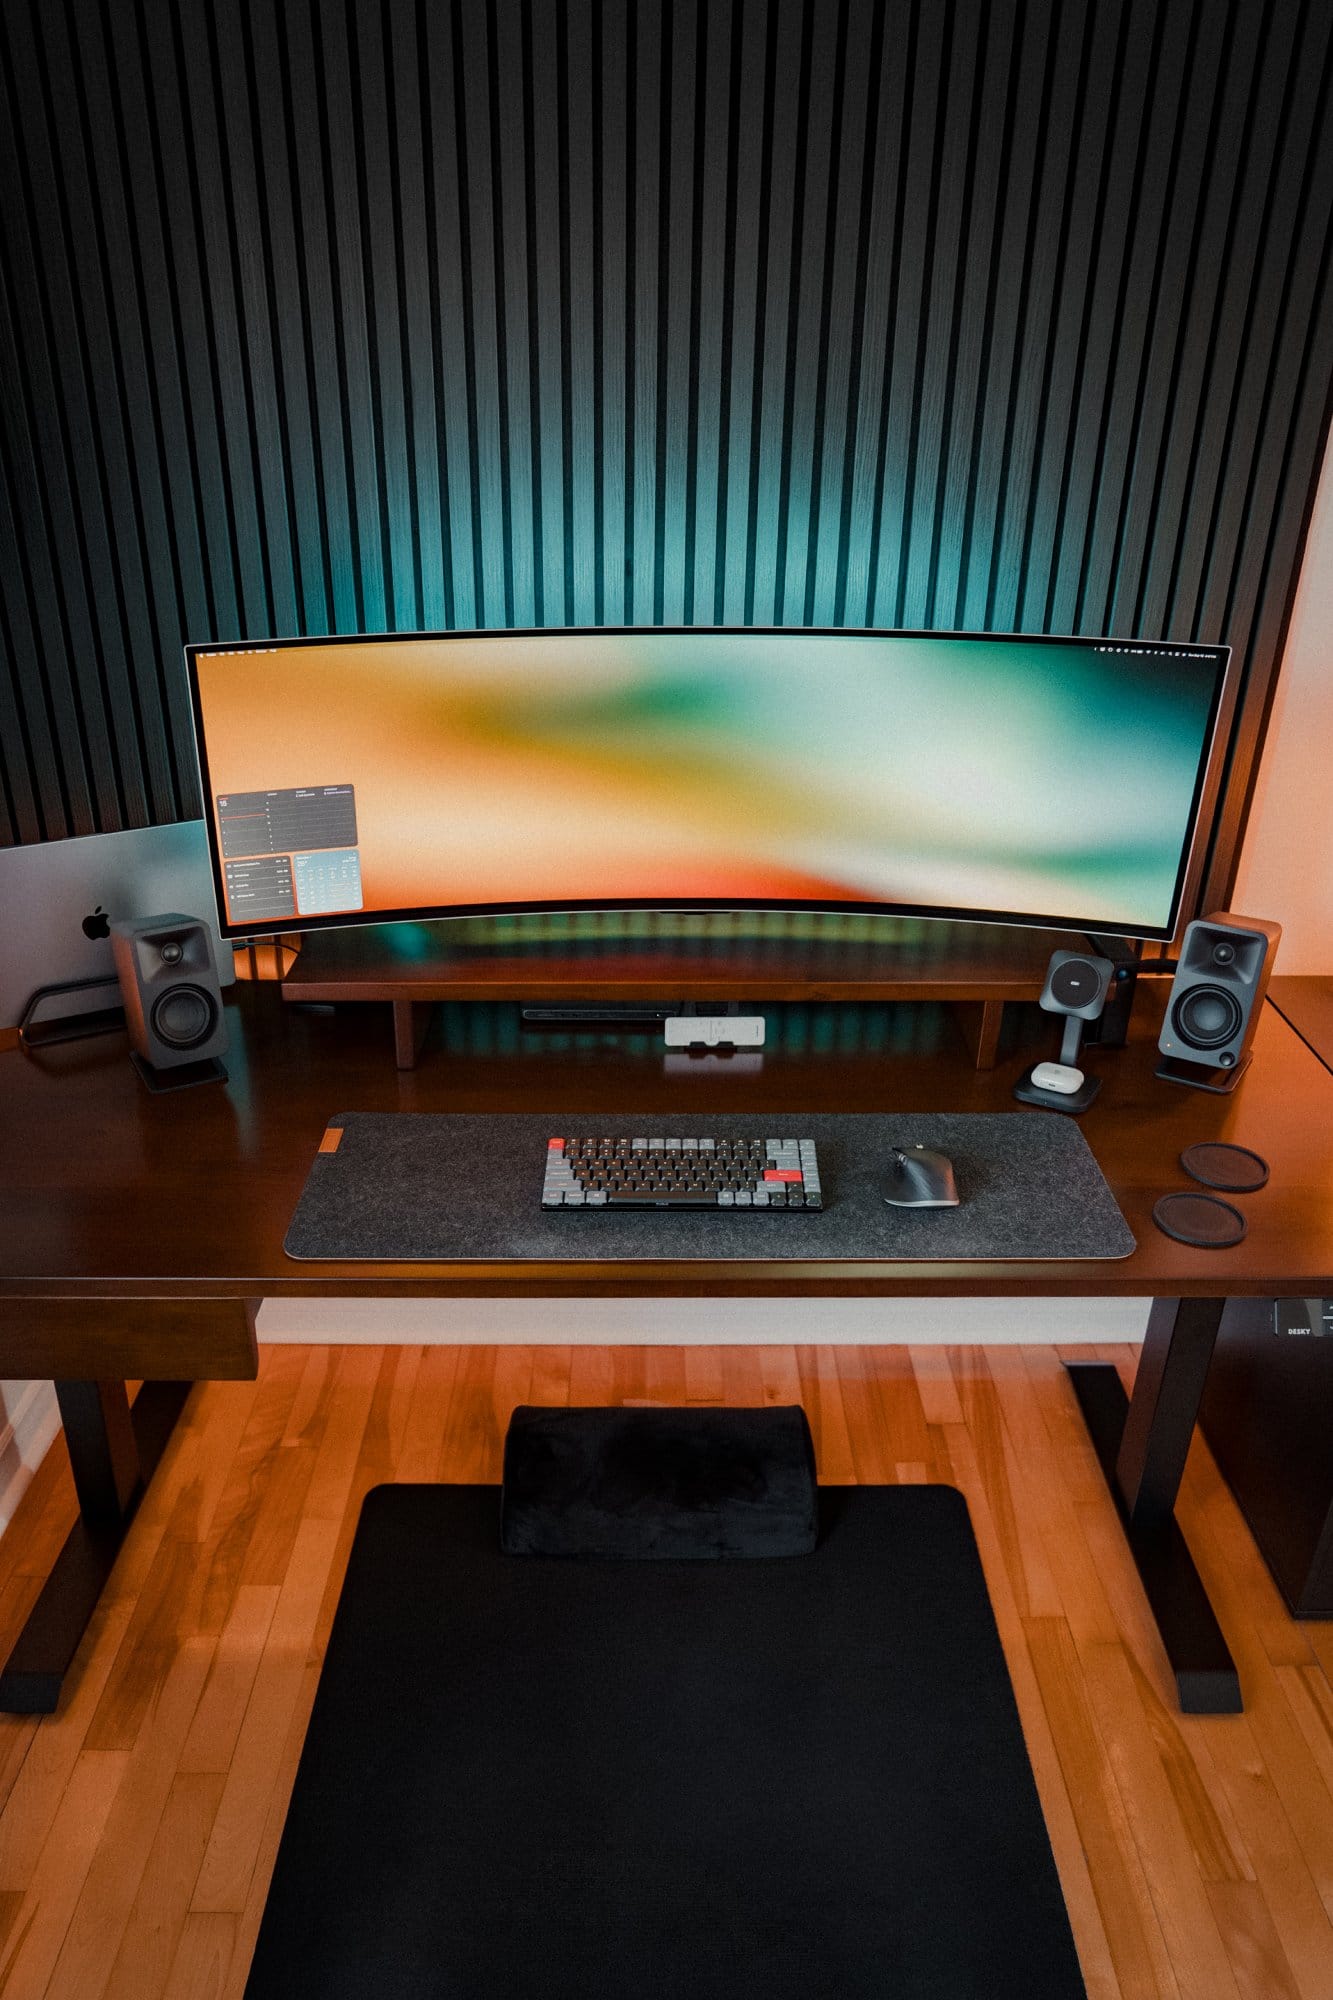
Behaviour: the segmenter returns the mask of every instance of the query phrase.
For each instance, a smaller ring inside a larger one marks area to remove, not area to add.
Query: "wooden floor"
[[[1333,1999],[1333,1626],[1292,1623],[1203,1445],[1195,1442],[1180,1517],[1240,1667],[1247,1708],[1243,1718],[1182,1718],[1056,1352],[1053,1348],[275,1348],[263,1351],[259,1382],[197,1388],[104,1598],[60,1715],[39,1722],[0,1717],[0,1988],[6,2000],[202,2000],[241,1994],[360,1498],[380,1480],[496,1480],[502,1431],[515,1402],[805,1402],[827,1482],[952,1481],[967,1494],[1090,1993],[1110,1995]],[[8,1645],[73,1514],[67,1466],[57,1444],[0,1544],[0,1644]],[[1102,1350],[1130,1377],[1133,1350]]]

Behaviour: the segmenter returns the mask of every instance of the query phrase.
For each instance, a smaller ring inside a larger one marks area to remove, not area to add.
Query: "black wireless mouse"
[[[886,1175],[881,1183],[883,1200],[890,1205],[906,1207],[943,1207],[960,1205],[952,1163],[945,1155],[918,1145],[906,1149],[894,1148]]]

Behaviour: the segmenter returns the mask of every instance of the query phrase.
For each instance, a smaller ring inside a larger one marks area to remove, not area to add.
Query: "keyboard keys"
[[[790,1209],[818,1209],[823,1206],[816,1147],[809,1138],[698,1138],[664,1134],[629,1137],[615,1135],[554,1137],[547,1141],[541,1203],[544,1209],[591,1208],[679,1209],[784,1212]]]
[[[698,1197],[687,1190],[680,1188],[670,1189],[660,1188],[633,1193],[616,1193],[609,1198],[608,1206],[627,1208],[655,1208],[677,1206],[699,1207],[704,1205]]]

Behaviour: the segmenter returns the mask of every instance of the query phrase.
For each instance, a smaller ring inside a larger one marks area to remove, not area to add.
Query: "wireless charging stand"
[[[1013,1095],[1020,1102],[1073,1115],[1079,1115],[1091,1105],[1101,1088],[1101,1079],[1085,1077],[1079,1089],[1073,1092],[1057,1092],[1032,1082],[1033,1070],[1041,1065],[1031,1065],[1014,1086]]]
[[[1081,1048],[1083,1021],[1075,1016],[1067,1016],[1065,1022],[1059,1064],[1072,1070],[1083,1078],[1074,1091],[1054,1090],[1034,1080],[1036,1072],[1049,1065],[1049,1058],[1028,1067],[1014,1086],[1013,1095],[1019,1102],[1072,1115],[1079,1115],[1091,1105],[1101,1088],[1101,1078],[1088,1078],[1078,1071],[1077,1060]]]

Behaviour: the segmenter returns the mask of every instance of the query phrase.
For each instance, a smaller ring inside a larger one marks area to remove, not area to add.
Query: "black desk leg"
[[[1105,1364],[1066,1364],[1074,1391],[1120,1513],[1127,1540],[1174,1673],[1183,1713],[1232,1714],[1243,1709],[1237,1671],[1173,1511],[1225,1302],[1219,1299],[1158,1299],[1153,1304],[1131,1400],[1126,1397],[1115,1367]]]
[[[0,1712],[43,1715],[55,1711],[62,1685],[140,1501],[193,1384],[186,1382],[144,1383],[132,1407],[123,1381],[62,1381],[55,1384],[81,1512],[56,1561],[0,1676]]]

